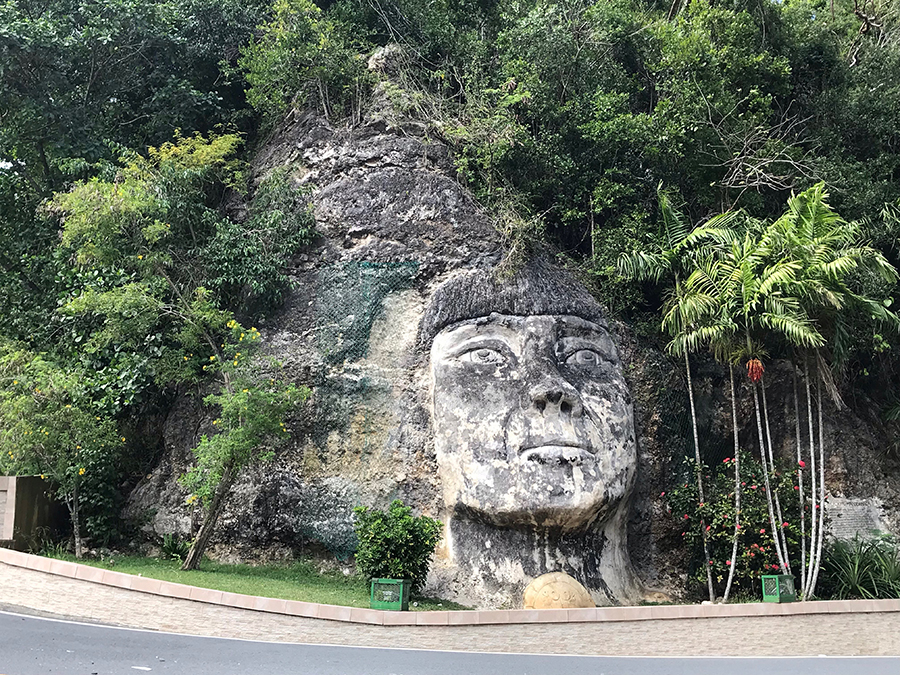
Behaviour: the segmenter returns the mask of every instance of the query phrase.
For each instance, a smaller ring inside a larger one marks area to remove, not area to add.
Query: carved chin
[[[582,529],[598,520],[603,520],[618,506],[628,489],[630,474],[626,471],[613,475],[602,475],[600,467],[593,456],[575,447],[549,447],[536,449],[531,456],[523,455],[517,465],[502,472],[493,471],[490,481],[464,481],[456,495],[446,495],[449,503],[453,503],[470,517],[503,527],[523,527],[569,531]]]

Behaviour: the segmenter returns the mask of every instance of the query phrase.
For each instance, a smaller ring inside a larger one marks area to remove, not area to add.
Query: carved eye
[[[598,352],[590,349],[581,349],[567,356],[565,361],[566,365],[585,366],[596,366],[600,364],[601,358]]]
[[[493,365],[505,363],[505,357],[497,350],[484,347],[480,347],[471,350],[463,354],[459,357],[461,361],[482,365]]]

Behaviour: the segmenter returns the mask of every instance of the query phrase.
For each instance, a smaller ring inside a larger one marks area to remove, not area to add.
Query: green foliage
[[[226,326],[232,317],[229,307],[246,312],[277,303],[287,281],[283,271],[289,256],[310,237],[311,223],[303,195],[292,187],[283,173],[277,173],[260,187],[248,221],[242,224],[223,218],[213,206],[226,186],[240,183],[242,166],[231,158],[240,141],[234,134],[204,138],[196,134],[150,149],[147,158],[133,155],[114,182],[95,179],[79,183],[69,192],[56,194],[48,209],[63,219],[62,245],[71,251],[86,277],[72,288],[61,311],[80,329],[74,339],[84,359],[99,373],[119,365],[118,380],[146,387],[152,379],[161,384],[202,379],[209,356],[219,356],[220,333],[234,332]],[[122,365],[140,369],[132,376],[123,377]],[[132,403],[132,396],[125,396],[124,404]]]
[[[277,121],[292,105],[316,102],[327,116],[334,112],[343,113],[355,96],[359,96],[365,73],[364,65],[345,26],[329,19],[311,0],[274,0],[272,20],[261,26],[261,34],[243,49],[239,61],[248,85],[247,96],[250,104],[271,121]]]
[[[254,195],[247,221],[242,223],[224,219],[219,223],[215,233],[204,249],[203,257],[209,269],[210,287],[217,291],[227,305],[244,307],[247,313],[262,310],[270,310],[280,305],[289,280],[284,270],[290,257],[299,249],[310,241],[313,234],[314,220],[307,198],[307,192],[293,187],[288,167],[275,169],[261,184]]]
[[[150,149],[147,157],[132,156],[115,181],[92,180],[77,183],[69,193],[57,193],[47,209],[63,221],[62,246],[70,252],[78,266],[79,282],[72,285],[60,309],[75,334],[72,347],[80,361],[98,373],[114,377],[111,387],[98,386],[116,394],[107,407],[118,412],[151,384],[195,380],[202,375],[198,361],[214,352],[216,332],[222,332],[232,315],[220,306],[215,296],[202,285],[204,270],[200,263],[202,247],[213,236],[223,220],[210,204],[226,183],[234,183],[239,167],[229,158],[240,141],[233,135],[206,138],[196,135]],[[131,385],[122,396],[119,384]]]
[[[68,506],[76,527],[86,525],[88,534],[100,541],[108,540],[113,534],[118,504],[114,493],[115,477],[125,438],[120,436],[114,419],[101,415],[78,370],[70,370],[8,344],[0,342],[0,473],[17,474],[40,474],[51,482],[58,498]]]
[[[19,0],[0,6],[0,109],[5,110],[0,127],[0,159],[12,161],[23,173],[49,189],[59,189],[66,177],[84,177],[102,170],[122,146],[137,149],[167,139],[180,127],[205,131],[228,120],[244,101],[241,88],[221,74],[219,62],[232,62],[265,11],[260,2],[185,0],[138,2],[131,0],[100,0],[93,2]]]
[[[310,394],[307,388],[298,388],[291,384],[283,385],[273,377],[263,384],[254,383],[246,367],[225,381],[221,392],[204,397],[204,403],[218,409],[220,415],[212,421],[218,433],[202,436],[199,445],[193,450],[197,463],[179,480],[192,494],[188,501],[199,499],[205,506],[209,504],[223,483],[228,483],[246,466],[267,461],[273,456],[273,447],[289,434],[284,422],[285,415]],[[234,363],[238,361],[242,356],[237,356]],[[230,365],[225,368],[241,367]]]
[[[441,537],[442,522],[425,516],[413,517],[411,508],[406,506],[399,500],[394,500],[386,512],[378,509],[361,506],[354,508],[356,519],[355,528],[359,543],[356,555],[357,567],[367,581],[373,578],[407,579],[411,581],[413,593],[418,593],[423,586],[434,550]]]
[[[220,409],[220,433],[204,438],[197,450],[199,462],[187,481],[205,501],[214,492],[226,470],[232,478],[246,464],[266,456],[264,446],[269,436],[285,433],[280,425],[286,410],[307,394],[291,386],[257,384],[250,375],[259,332],[239,325],[228,306],[247,310],[253,301],[275,303],[286,281],[282,269],[288,256],[308,238],[310,220],[303,196],[291,187],[281,173],[258,189],[259,201],[245,224],[237,224],[222,216],[216,206],[228,187],[241,188],[243,165],[232,158],[241,141],[233,133],[205,138],[197,133],[150,149],[145,157],[132,153],[113,180],[92,179],[76,183],[69,192],[55,194],[45,211],[61,220],[63,225],[61,245],[77,265],[59,311],[71,334],[71,358],[87,373],[81,380],[96,409],[112,415],[121,414],[159,389],[174,384],[206,381],[218,389],[204,400]],[[114,483],[114,472],[107,476],[109,485]]]
[[[687,459],[680,472],[681,481],[670,486],[664,494],[674,527],[678,527],[691,554],[691,580],[699,586],[706,584],[705,564],[711,564],[714,582],[720,594],[724,588],[731,564],[736,564],[734,580],[735,592],[759,595],[761,574],[778,574],[779,567],[767,508],[762,467],[751,455],[742,452],[740,459],[742,479],[742,501],[740,517],[740,535],[737,561],[730,560],[735,526],[733,458],[726,458],[719,466],[703,468],[706,501],[700,503],[693,478],[695,464]],[[787,539],[793,569],[800,570],[800,522],[799,505],[794,487],[795,473],[781,466],[770,475],[771,488],[778,491],[785,521],[781,525]],[[701,519],[706,523],[711,560],[703,561]],[[807,502],[806,524],[809,529],[809,506]]]
[[[858,536],[851,541],[833,540],[827,546],[822,565],[821,596],[839,599],[883,599],[900,597],[900,547],[892,536],[884,535],[871,538],[862,538]]]
[[[190,548],[190,542],[184,540],[177,534],[171,533],[167,533],[163,535],[160,548],[160,558],[165,559],[183,561],[187,554]]]

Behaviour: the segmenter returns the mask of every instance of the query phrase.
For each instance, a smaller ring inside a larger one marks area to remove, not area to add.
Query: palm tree
[[[726,240],[729,236],[729,227],[735,216],[730,213],[717,216],[709,221],[701,228],[690,228],[683,215],[674,206],[660,183],[657,192],[664,243],[654,251],[638,251],[622,255],[618,262],[619,273],[626,278],[660,283],[665,277],[674,285],[669,304],[676,306],[683,293],[682,281],[689,273],[692,267],[696,246],[706,240]],[[695,468],[695,476],[700,504],[705,503],[705,499],[698,429],[689,352],[685,350],[676,353],[684,359],[693,437]],[[710,601],[715,600],[708,542],[705,522],[701,517],[701,528],[708,589]],[[672,325],[671,330],[676,332],[684,330],[684,325]]]
[[[900,319],[878,299],[850,289],[850,275],[864,269],[891,285],[898,279],[897,271],[878,251],[863,243],[859,223],[847,223],[827,204],[828,194],[822,183],[790,198],[785,212],[774,225],[779,253],[796,262],[800,266],[791,292],[797,298],[804,313],[829,335],[832,353],[840,360],[846,353],[845,337],[846,308],[858,308],[883,324],[900,326]],[[831,393],[836,405],[840,406],[840,397],[832,382],[830,368],[819,345],[812,354],[816,376],[816,410],[814,414],[807,354],[798,354],[804,375],[810,454],[812,515],[808,566],[805,554],[805,523],[801,519],[801,535],[803,542],[801,588],[804,598],[813,597],[821,561],[824,538],[824,435],[821,392],[823,387]],[[794,386],[797,442],[798,481],[801,515],[805,510],[804,498],[802,446],[799,419],[799,404]],[[814,416],[818,418],[818,454],[814,432]]]
[[[789,574],[789,558],[780,519],[775,520],[781,506],[773,496],[769,476],[773,456],[767,406],[760,402],[765,337],[773,334],[783,337],[789,344],[814,348],[822,345],[824,340],[814,325],[805,315],[799,302],[788,292],[796,282],[800,264],[777,254],[777,232],[773,225],[763,226],[758,224],[749,228],[742,238],[735,239],[716,255],[707,256],[686,280],[681,300],[664,318],[664,326],[675,327],[689,317],[694,328],[677,334],[671,346],[674,351],[686,350],[693,351],[707,345],[726,351],[730,362],[746,361],[753,391],[758,441],[764,477],[768,512],[774,545],[782,571]]]

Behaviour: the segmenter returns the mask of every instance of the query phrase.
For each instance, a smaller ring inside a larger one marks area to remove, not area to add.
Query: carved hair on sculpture
[[[430,362],[434,440],[445,504],[454,514],[499,526],[575,531],[611,517],[632,489],[636,458],[631,400],[617,351],[600,308],[585,288],[565,272],[538,257],[509,280],[498,280],[488,271],[466,272],[445,282],[435,291],[421,323],[420,340],[431,343]]]

